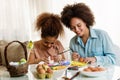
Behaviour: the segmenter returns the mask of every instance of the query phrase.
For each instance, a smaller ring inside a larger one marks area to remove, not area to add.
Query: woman
[[[30,53],[29,60],[27,61],[31,64],[35,64],[40,62],[41,61],[45,61],[43,62],[49,63],[49,61],[50,59],[55,61],[64,60],[65,58],[63,54],[61,55],[58,54],[64,50],[64,49],[61,43],[59,43],[61,42],[57,40],[58,36],[63,34],[64,32],[63,27],[60,20],[59,16],[54,14],[48,13],[44,13],[42,14],[39,16],[38,16],[37,20],[36,27],[35,27],[37,31],[41,30],[41,40],[37,41],[34,42],[34,46]]]
[[[83,3],[76,3],[72,5],[68,5],[64,7],[62,12],[61,13],[61,20],[65,26],[75,33],[76,33],[76,36],[73,37],[70,42],[70,48],[73,53],[72,55],[72,59],[75,60],[77,59],[78,60],[82,58],[84,59],[84,62],[91,62],[93,63],[98,62],[102,63],[115,64],[115,55],[113,51],[113,44],[110,38],[106,32],[102,30],[96,29],[92,29],[91,26],[93,26],[94,22],[95,22],[93,13],[91,11],[89,7]]]

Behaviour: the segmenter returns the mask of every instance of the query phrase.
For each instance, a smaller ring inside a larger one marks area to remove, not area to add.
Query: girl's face
[[[49,37],[51,36],[43,38],[42,37],[43,45],[48,48],[54,47],[53,46],[57,39],[56,37]]]
[[[82,19],[74,17],[75,18],[72,18],[70,22],[70,26],[72,26],[69,28],[79,36],[82,37],[86,34],[87,30],[88,32],[89,30],[86,25],[86,24]]]

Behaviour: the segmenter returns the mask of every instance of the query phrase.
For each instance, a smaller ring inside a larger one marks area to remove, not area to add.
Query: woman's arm
[[[103,47],[103,51],[104,55],[102,56],[95,56],[97,61],[98,62],[102,62],[103,63],[104,62],[106,64],[115,64],[116,62],[116,58],[115,53],[113,49],[114,49],[114,46],[112,41],[106,31],[105,33],[103,30],[101,37],[103,41],[102,43]]]

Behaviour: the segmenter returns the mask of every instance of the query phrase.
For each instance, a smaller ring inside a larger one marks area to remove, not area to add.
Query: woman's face
[[[49,37],[51,36],[43,38],[42,37],[43,45],[48,48],[54,47],[53,46],[57,39],[56,37]]]
[[[83,37],[86,33],[86,31],[90,31],[89,30],[86,25],[86,24],[82,19],[74,17],[74,18],[71,19],[70,24],[71,27],[70,27],[72,31],[76,33],[78,36]]]

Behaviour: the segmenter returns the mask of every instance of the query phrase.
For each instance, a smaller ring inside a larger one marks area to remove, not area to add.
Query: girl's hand
[[[72,55],[72,60],[74,61],[78,61],[80,57],[80,56],[77,52],[73,52]]]
[[[53,56],[54,61],[57,62],[62,61],[62,55],[55,55],[57,56]]]
[[[44,58],[40,58],[39,61],[39,62],[42,61],[46,63],[49,63],[49,60],[43,57]]]

